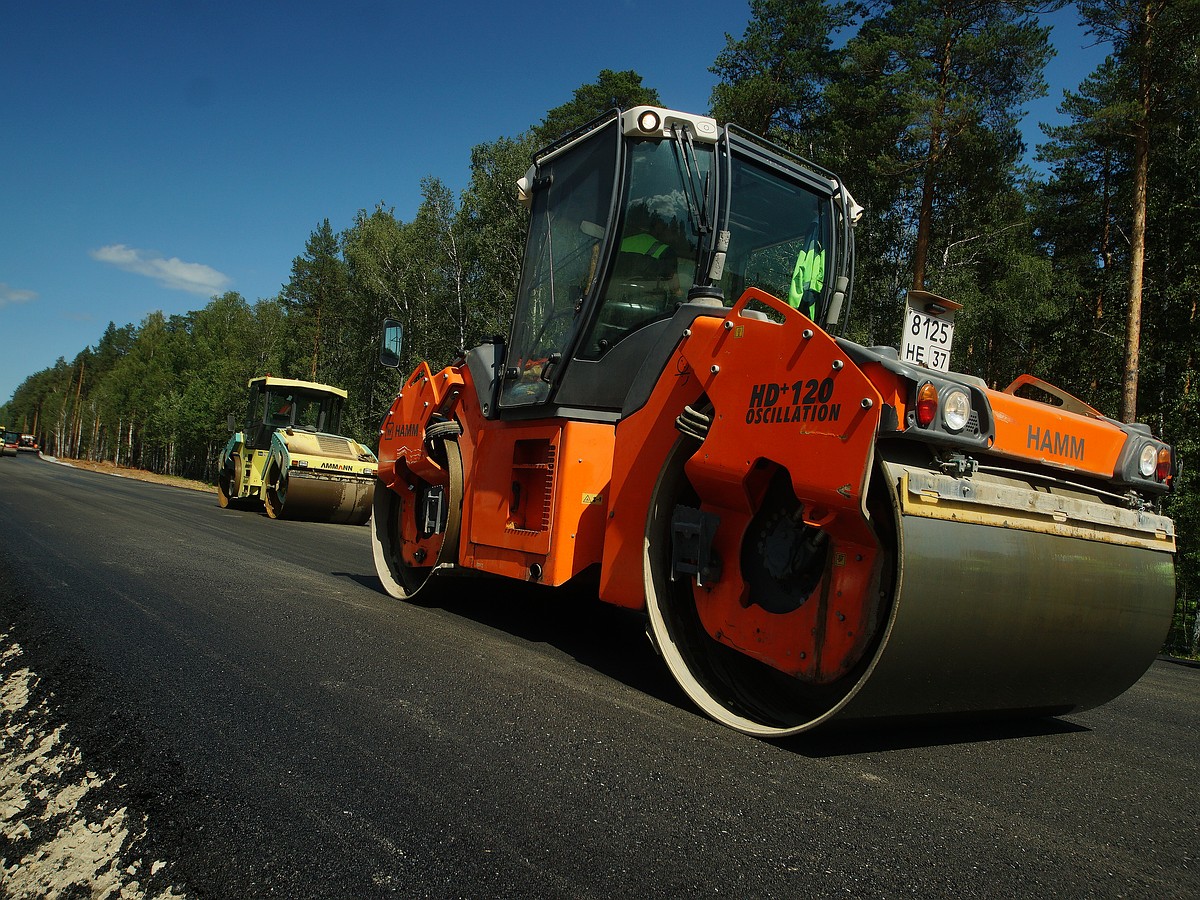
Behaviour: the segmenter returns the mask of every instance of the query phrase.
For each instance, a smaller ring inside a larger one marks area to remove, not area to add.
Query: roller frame
[[[462,456],[456,441],[446,440],[441,442],[444,449],[445,464],[443,485],[449,493],[446,527],[443,531],[430,537],[436,544],[430,566],[416,566],[406,560],[403,546],[406,529],[410,534],[416,527],[414,522],[406,522],[404,516],[420,514],[415,499],[416,491],[406,491],[407,497],[380,484],[375,489],[371,522],[371,546],[377,574],[385,590],[396,599],[412,601],[436,573],[455,570],[458,557],[458,545],[462,520],[463,486]]]

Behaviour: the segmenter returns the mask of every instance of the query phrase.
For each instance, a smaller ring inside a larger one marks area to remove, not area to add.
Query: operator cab
[[[700,315],[722,315],[752,286],[791,304],[830,331],[838,328],[848,315],[853,253],[853,227],[862,211],[833,174],[733,125],[721,127],[711,118],[644,106],[604,115],[536,154],[533,165],[518,184],[520,201],[531,211],[510,339],[478,346],[465,353],[485,418],[538,419],[550,416],[615,423],[636,395],[640,372],[656,379],[688,324]],[[380,362],[396,368],[400,361],[401,324],[386,320]],[[766,305],[748,315],[776,316]]]
[[[858,208],[833,175],[733,127],[720,128],[713,119],[648,107],[608,114],[539,153],[518,187],[531,215],[512,332],[500,374],[498,400],[502,417],[544,416],[548,404],[571,418],[617,419],[641,365],[661,367],[683,327],[696,316],[730,307],[748,287],[757,287],[791,303],[816,320],[838,319],[849,280],[851,225]]]
[[[249,382],[250,394],[245,423],[246,443],[254,449],[266,449],[270,447],[272,434],[279,429],[288,429],[337,434],[340,428],[340,418],[347,395],[345,391],[327,385],[268,376],[253,379]]]

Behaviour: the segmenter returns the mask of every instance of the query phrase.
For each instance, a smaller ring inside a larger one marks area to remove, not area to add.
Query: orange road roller
[[[956,304],[925,292],[909,294],[899,346],[862,346],[840,336],[851,314],[855,225],[862,211],[836,175],[732,125],[657,107],[609,113],[538,153],[517,189],[531,216],[511,334],[476,347],[441,372],[421,363],[404,383],[382,426],[371,534],[377,573],[392,596],[412,599],[437,575],[482,574],[558,586],[586,573],[598,578],[601,600],[646,612],[651,640],[684,691],[707,716],[747,734],[778,738],[836,721],[1063,714],[1103,704],[1134,684],[1153,660],[1168,629],[1174,603],[1174,523],[1155,510],[1175,475],[1174,451],[1141,425],[1116,422],[1051,384],[1025,375],[1004,391],[948,369]],[[402,328],[388,321],[380,361],[398,366]]]

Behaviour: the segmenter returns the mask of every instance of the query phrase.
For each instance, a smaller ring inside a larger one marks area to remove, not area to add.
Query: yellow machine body
[[[219,464],[218,492],[221,505],[262,502],[269,517],[323,521],[348,524],[364,524],[370,516],[377,459],[370,449],[352,439],[336,434],[346,391],[318,383],[266,376],[250,380],[250,401],[244,427],[235,432],[223,450]]]

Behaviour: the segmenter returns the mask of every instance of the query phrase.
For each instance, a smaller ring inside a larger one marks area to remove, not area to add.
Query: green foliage
[[[304,255],[294,258],[291,277],[279,296],[289,315],[289,332],[294,343],[286,363],[288,376],[320,381],[324,379],[323,369],[330,358],[336,359],[341,348],[338,342],[347,293],[347,277],[338,242],[329,222],[326,218],[308,238]]]
[[[1061,105],[1072,124],[1047,129],[1049,141],[1038,148],[1038,158],[1049,165],[1053,177],[1033,189],[1032,200],[1037,231],[1044,253],[1053,260],[1052,292],[1063,300],[1062,316],[1047,323],[1059,341],[1067,341],[1078,350],[1073,359],[1063,354],[1049,362],[1045,375],[1114,416],[1119,406],[1121,385],[1119,362],[1124,341],[1124,326],[1128,297],[1129,243],[1126,239],[1131,201],[1131,156],[1127,129],[1127,74],[1112,57],[1081,84],[1079,93],[1069,94]]]
[[[944,267],[957,249],[976,246],[1013,225],[1009,205],[992,202],[1017,190],[1022,147],[1017,126],[1023,104],[1046,90],[1041,73],[1049,54],[1047,34],[1025,10],[1025,4],[988,0],[948,3],[937,0],[898,0],[863,4],[865,15],[856,34],[845,45],[839,70],[826,91],[825,131],[831,166],[845,177],[868,212],[860,232],[869,252],[862,254],[857,288],[859,309],[873,338],[893,341],[902,291],[910,286],[940,290]],[[987,218],[994,210],[1001,218]]]
[[[1048,174],[1038,180],[1020,165],[1024,154],[1018,123],[1025,103],[1045,90],[1041,72],[1050,55],[1046,32],[1032,15],[1063,4],[996,0],[872,0],[860,3],[813,0],[752,0],[745,31],[727,42],[710,69],[721,78],[712,95],[712,113],[798,150],[840,175],[866,210],[856,236],[858,255],[849,337],[871,345],[896,343],[905,292],[916,282],[960,302],[953,365],[1000,388],[1024,370],[1045,377],[1111,415],[1120,407],[1130,281],[1130,229],[1139,79],[1148,75],[1154,84],[1139,411],[1187,463],[1166,508],[1177,522],[1179,607],[1174,643],[1194,642],[1200,585],[1200,438],[1200,203],[1200,0],[1080,0],[1081,15],[1095,34],[1113,42],[1114,54],[1061,103],[1070,125],[1049,130],[1038,155]],[[514,191],[535,150],[613,108],[661,102],[636,72],[605,70],[524,132],[473,147],[468,185],[458,198],[436,178],[421,181],[421,204],[408,222],[383,203],[360,211],[340,234],[326,218],[313,230],[278,297],[251,304],[232,292],[185,316],[153,314],[137,325],[109,325],[96,345],[27,378],[0,411],[8,426],[38,432],[48,453],[112,459],[210,479],[229,413],[242,414],[248,378],[266,373],[312,378],[345,388],[351,396],[343,423],[346,434],[371,443],[401,380],[423,359],[436,368],[453,361],[463,349],[509,331],[528,218]],[[377,363],[380,325],[389,316],[405,324],[402,371],[381,370]],[[1154,14],[1157,40],[1141,45],[1134,19],[1146,11]]]
[[[1200,504],[1196,499],[1200,494],[1200,472],[1196,466],[1200,456],[1200,401],[1195,388],[1197,373],[1192,369],[1183,374],[1191,386],[1185,394],[1175,397],[1164,411],[1163,419],[1167,426],[1167,438],[1173,441],[1177,455],[1184,460],[1184,467],[1164,511],[1175,520],[1178,547],[1176,563],[1177,587],[1177,604],[1175,621],[1168,639],[1168,646],[1175,651],[1195,656],[1200,652],[1200,621],[1197,616],[1200,603]],[[1191,335],[1195,347],[1194,326]]]
[[[834,33],[852,23],[853,3],[827,3],[822,0],[751,0],[751,18],[740,41],[726,34],[726,44],[710,70],[722,79],[711,94],[711,114],[722,122],[735,122],[757,133],[801,146],[820,141],[820,121],[826,109],[825,89],[837,71],[839,56],[833,49]]]
[[[605,69],[600,72],[596,83],[583,85],[574,91],[573,100],[552,109],[534,131],[537,144],[547,144],[614,108],[628,109],[640,105],[661,105],[658,91],[642,86],[642,77],[633,70],[618,72]]]
[[[1195,605],[1200,592],[1200,536],[1196,497],[1199,487],[1192,472],[1197,449],[1197,348],[1199,337],[1196,298],[1200,282],[1200,217],[1195,187],[1200,181],[1200,144],[1197,119],[1200,102],[1200,3],[1190,0],[1175,3],[1084,0],[1079,9],[1091,32],[1113,43],[1114,53],[1061,104],[1071,124],[1048,130],[1049,141],[1039,148],[1039,158],[1050,167],[1050,178],[1031,192],[1039,238],[1052,264],[1051,292],[1062,300],[1062,316],[1047,323],[1061,351],[1047,360],[1046,375],[1113,416],[1122,404],[1122,354],[1129,340],[1140,340],[1137,415],[1172,444],[1186,465],[1167,506],[1178,531],[1177,575],[1179,619],[1171,641],[1178,644],[1185,632],[1195,637]],[[1135,154],[1140,133],[1149,151],[1145,267],[1140,334],[1128,335]],[[1138,84],[1153,85],[1148,131],[1142,132]]]
[[[515,138],[504,138],[474,147],[471,155],[471,179],[463,195],[457,219],[463,242],[463,255],[468,262],[471,301],[466,324],[467,342],[473,344],[495,335],[507,335],[513,311],[528,218],[526,210],[517,202],[515,185],[525,173],[540,142],[532,131]]]
[[[197,478],[211,478],[216,452],[224,441],[226,416],[245,407],[246,383],[254,375],[278,370],[284,334],[282,310],[276,300],[261,301],[251,308],[241,296],[232,292],[215,298],[202,310],[168,318],[157,312],[147,316],[139,326],[109,324],[97,345],[81,352],[70,365],[60,358],[55,366],[27,378],[14,393],[8,407],[39,436],[45,453],[70,457],[109,460]]]

